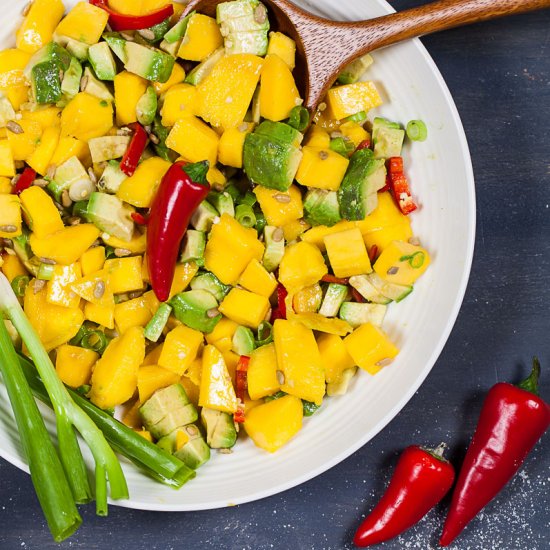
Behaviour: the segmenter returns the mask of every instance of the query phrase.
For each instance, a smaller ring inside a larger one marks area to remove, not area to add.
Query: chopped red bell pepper
[[[12,190],[12,194],[18,195],[22,193],[21,192],[30,187],[36,178],[36,174],[35,170],[27,166],[19,177]]]
[[[286,305],[285,300],[288,295],[288,293],[286,289],[283,285],[279,283],[277,289],[277,306],[273,309],[270,322],[273,323],[277,319],[286,319]]]
[[[330,274],[325,274],[321,279],[321,281],[329,283],[333,283],[337,284],[346,285],[350,282],[348,278],[340,278]]]
[[[389,187],[399,208],[403,214],[408,214],[417,209],[417,206],[412,197],[409,187],[407,179],[403,171],[403,161],[402,157],[392,157],[388,159],[388,167]]]
[[[148,217],[138,212],[132,212],[131,215],[132,220],[139,225],[147,225],[149,220]]]
[[[368,251],[368,252],[369,259],[371,263],[372,265],[375,261],[378,255],[378,249],[377,245],[373,245]]]
[[[89,3],[106,11],[109,15],[109,24],[113,31],[137,30],[149,28],[160,23],[173,15],[174,11],[173,5],[169,3],[159,9],[144,15],[137,16],[133,15],[122,14],[111,9],[108,5],[107,0],[89,0]]]
[[[128,125],[128,127],[134,131],[133,136],[129,144],[127,149],[122,158],[120,166],[121,171],[128,176],[132,176],[137,168],[140,159],[147,145],[148,137],[147,132],[139,123],[135,122]]]
[[[245,399],[248,388],[247,373],[249,365],[250,357],[241,355],[237,364],[236,371],[236,397],[240,400],[240,404],[234,416],[234,421],[238,423],[244,422],[245,418],[245,411],[244,407]]]

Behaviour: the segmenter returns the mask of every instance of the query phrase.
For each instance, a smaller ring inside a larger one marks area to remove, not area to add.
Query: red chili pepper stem
[[[540,363],[537,357],[533,357],[533,365],[532,370],[529,376],[524,380],[517,385],[518,388],[522,389],[531,393],[537,396],[539,395],[539,390],[538,383],[541,371]]]

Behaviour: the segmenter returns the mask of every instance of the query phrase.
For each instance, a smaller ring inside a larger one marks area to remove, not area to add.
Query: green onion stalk
[[[48,354],[31,324],[27,318],[7,278],[0,273],[0,312],[10,320],[22,338],[34,363],[47,392],[56,416],[57,432],[59,444],[59,454],[76,503],[86,502],[91,499],[91,492],[84,462],[76,436],[75,429],[79,432],[90,448],[95,462],[95,487],[96,511],[98,515],[107,515],[107,479],[110,486],[110,495],[112,499],[128,499],[128,488],[119,462],[113,450],[107,442],[102,432],[90,418],[74,401],[68,391],[59,378]]]

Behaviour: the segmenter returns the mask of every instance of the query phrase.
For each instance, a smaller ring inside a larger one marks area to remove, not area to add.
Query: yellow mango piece
[[[64,229],[64,226],[59,212],[54,203],[52,198],[41,188],[37,186],[32,186],[23,191],[20,196],[21,204],[25,220],[35,237],[42,238]]]
[[[356,147],[365,140],[370,137],[368,132],[361,125],[357,123],[352,121],[348,121],[340,125],[339,131],[352,142]]]
[[[132,176],[125,179],[120,186],[116,194],[122,200],[130,204],[139,208],[149,208],[160,183],[165,173],[172,164],[159,157],[151,157],[141,162]]]
[[[304,313],[317,312],[321,304],[323,296],[323,292],[320,284],[316,282],[316,284],[306,287],[298,291],[293,295],[292,300],[293,310],[297,313]]]
[[[183,387],[190,401],[197,407],[199,399],[200,389],[199,385],[194,383],[186,374],[180,378],[179,382]],[[202,368],[202,359],[199,359],[198,362]]]
[[[177,374],[178,377],[182,376],[196,358],[200,348],[203,343],[203,334],[199,331],[190,328],[184,325],[180,325],[169,332],[166,336],[162,351],[158,360],[159,365]]]
[[[112,103],[98,98],[85,92],[81,92],[76,95],[67,105],[62,111],[61,122],[61,136],[65,137],[69,136],[84,141],[97,137],[103,136],[109,133],[113,125],[113,108]]]
[[[133,73],[126,71],[122,71],[115,76],[114,82],[116,117],[116,122],[119,127],[137,121],[137,110],[136,112],[137,103],[146,91],[148,84],[146,80]]]
[[[102,270],[83,277],[71,284],[71,290],[88,302],[92,303],[98,306],[112,309],[114,314],[114,301],[113,292],[110,285],[109,276],[106,270]]]
[[[197,87],[197,113],[205,120],[215,127],[226,129],[238,126],[244,119],[257,86],[263,62],[263,58],[250,54],[233,54],[221,58],[214,66],[211,72]]]
[[[296,43],[291,38],[280,32],[270,32],[267,53],[269,55],[276,55],[283,60],[290,70],[293,70],[295,66],[295,61]]]
[[[317,247],[306,242],[299,242],[286,247],[284,255],[279,267],[279,281],[289,290],[295,290],[312,285],[318,282],[322,277],[328,273],[328,269],[320,251]]]
[[[157,95],[163,94],[176,85],[184,81],[186,75],[185,71],[181,65],[176,62],[173,67],[171,74],[169,78],[166,82],[162,83],[158,82],[153,82],[152,84],[154,88]]]
[[[53,32],[63,16],[65,9],[62,0],[35,0],[31,5],[30,9],[23,22],[16,33],[16,44],[17,48],[25,52],[34,53],[51,41],[53,36]]]
[[[44,237],[38,237],[34,232],[30,238],[30,245],[35,255],[53,260],[57,263],[65,265],[69,265],[79,260],[81,256],[99,236],[99,230],[92,224],[82,224],[74,226],[69,226],[57,232]]]
[[[12,177],[16,174],[14,161],[12,151],[9,142],[6,140],[0,140],[0,176]]]
[[[237,168],[242,168],[243,158],[243,151],[245,136],[252,131],[254,127],[254,123],[248,123],[244,122],[236,126],[225,130],[221,136],[218,145],[218,159],[221,164]]]
[[[186,32],[179,49],[177,53],[178,57],[192,61],[202,61],[218,48],[223,45],[223,38],[215,19],[201,14],[195,13],[189,20]]]
[[[217,133],[195,116],[190,115],[183,118],[178,119],[169,134],[166,140],[166,145],[181,155],[183,158],[192,163],[207,160],[213,165],[216,163],[219,137]]]
[[[24,302],[24,310],[30,322],[37,332],[40,339],[47,351],[49,351],[69,341],[76,335],[84,320],[84,316],[80,308],[71,308],[50,304],[47,300],[47,295],[46,288],[36,293],[34,291],[34,283],[32,280],[25,291]]]
[[[137,16],[142,15],[143,0],[109,0],[109,7],[113,10],[119,13],[127,15],[132,15]]]
[[[331,88],[327,93],[326,98],[327,108],[326,116],[332,119],[340,120],[361,111],[367,111],[382,104],[382,100],[378,92],[374,83],[370,81],[361,81],[355,83]]]
[[[80,160],[83,165],[88,166],[91,164],[90,152],[87,142],[68,136],[59,139],[58,144],[50,162],[52,165],[59,166],[75,155]]]
[[[146,355],[142,364],[142,366],[149,365],[158,365],[158,360],[162,352],[163,344],[163,343],[156,346]]]
[[[224,186],[227,181],[226,177],[220,170],[215,167],[209,169],[207,173],[206,178],[208,182],[211,186]]]
[[[196,103],[196,96],[197,90],[195,86],[185,83],[180,83],[170,88],[165,94],[163,100],[163,104],[160,113],[162,117],[162,125],[168,127],[173,126],[177,120],[185,116],[197,114]]]
[[[228,339],[231,340],[239,324],[226,317],[222,317],[218,323],[217,323],[212,332],[205,334],[205,337],[208,344],[216,345],[219,340],[224,340]]]
[[[199,406],[218,410],[232,414],[237,410],[237,399],[226,364],[221,352],[211,345],[208,345],[204,347],[202,362],[202,369],[199,399]]]
[[[303,142],[303,146],[318,147],[325,149],[329,149],[331,139],[329,134],[326,130],[315,124],[310,127]]]
[[[80,301],[80,297],[71,288],[71,284],[77,280],[82,276],[81,268],[79,263],[75,263],[70,265],[54,265],[53,268],[52,278],[47,283],[47,296],[46,298],[49,303],[71,308],[75,308],[79,307]]]
[[[121,419],[124,424],[129,427],[137,431],[142,429],[142,422],[141,417],[139,413],[139,409],[142,404],[139,399],[137,399],[125,410]]]
[[[7,194],[0,194],[0,237],[11,238],[19,236],[22,232],[21,201],[17,195]]]
[[[288,319],[300,323],[309,329],[321,332],[343,336],[353,331],[352,326],[344,320],[336,318],[328,318],[323,315],[314,312],[302,313],[294,313],[289,311],[287,315]]]
[[[39,175],[45,175],[52,158],[58,145],[60,133],[60,128],[53,126],[55,127],[46,127],[42,135],[40,143],[31,156],[27,160],[27,164],[36,171]]]
[[[232,288],[219,306],[219,311],[232,320],[241,325],[251,328],[256,329],[265,318],[270,308],[270,304],[267,297],[245,290],[237,288]]]
[[[365,323],[357,328],[354,332],[346,337],[343,341],[348,352],[355,364],[372,375],[376,374],[380,370],[398,354],[399,350],[379,328],[369,323]]]
[[[357,222],[345,221],[341,221],[330,227],[321,225],[313,227],[301,235],[301,240],[317,247],[321,252],[325,252],[324,238],[329,235],[357,227]]]
[[[12,186],[10,177],[0,176],[0,195],[5,194],[11,194]]]
[[[146,232],[140,234],[138,231],[134,231],[131,241],[125,241],[114,236],[104,233],[100,237],[106,245],[118,249],[116,248],[127,250],[134,254],[143,254],[146,250]]]
[[[87,320],[94,322],[108,329],[114,329],[114,316],[115,306],[114,302],[110,305],[100,305],[90,302],[86,302],[84,306],[84,315]]]
[[[422,247],[401,241],[393,241],[389,246],[384,249],[374,264],[374,271],[387,282],[403,285],[411,285],[423,274],[430,264],[430,257],[428,251]]]
[[[303,205],[301,192],[296,185],[291,185],[286,192],[270,189],[263,186],[259,185],[254,188],[254,192],[261,208],[266,218],[268,225],[279,226],[283,226],[297,220],[303,216]],[[277,200],[284,196],[288,196],[291,200],[285,201]]]
[[[218,350],[224,354],[231,351],[233,347],[233,343],[231,338],[229,338],[225,337],[215,341],[213,344]]]
[[[274,275],[268,272],[257,259],[252,259],[242,274],[239,279],[239,285],[249,291],[269,298],[273,293],[277,286],[277,281]]]
[[[47,106],[42,106],[29,111],[28,109],[21,112],[21,120],[33,120],[37,122],[44,128],[60,126],[61,108],[51,105]]]
[[[8,88],[0,89],[0,91],[4,93],[16,111],[20,109],[23,104],[28,102],[29,98],[30,86],[13,86]],[[0,79],[1,82],[1,76]]]
[[[372,269],[364,241],[361,232],[358,227],[344,231],[325,236],[324,240],[325,246],[331,266],[336,277],[349,277],[355,275],[370,273]]]
[[[231,216],[223,213],[219,222],[213,225],[205,250],[205,266],[207,270],[213,272],[220,281],[225,284],[235,284],[244,270],[252,259],[261,260],[264,252],[264,245],[258,240],[256,230],[252,228],[245,228]]]
[[[236,380],[236,369],[240,359],[240,356],[235,353],[231,351],[223,352],[222,351],[222,355],[226,364],[228,372],[230,376],[233,385],[235,388]]]
[[[348,352],[342,338],[336,334],[323,333],[316,339],[325,373],[325,379],[327,383],[337,383],[340,379],[343,371],[356,365]]]
[[[0,257],[3,260],[0,263],[0,269],[4,274],[10,283],[18,276],[28,274],[26,268],[17,255],[13,255],[5,253]]]
[[[349,160],[332,150],[327,148],[305,146],[302,150],[303,155],[296,175],[296,179],[301,185],[334,191],[338,190],[346,172],[349,162]]]
[[[176,2],[172,2],[165,0],[141,0],[141,14],[143,15],[153,11],[157,11],[162,7],[168,4],[172,3],[175,11],[178,9],[182,12],[184,7],[180,2],[178,7],[176,7],[178,3]]]
[[[281,388],[277,376],[277,358],[274,344],[270,343],[254,350],[250,355],[250,359],[247,373],[248,391],[249,395],[252,400],[256,400],[276,393]]]
[[[146,300],[143,296],[137,298],[125,301],[115,305],[114,312],[114,318],[117,329],[120,334],[124,333],[131,327],[145,327],[152,317],[151,313]]]
[[[301,235],[311,227],[311,225],[303,219],[300,219],[289,222],[282,226],[283,231],[285,240],[289,242],[296,240]]]
[[[137,383],[139,395],[139,400],[142,404],[149,399],[155,391],[166,387],[176,383],[180,382],[180,377],[172,371],[156,365],[148,365],[139,367],[137,375]]]
[[[194,262],[186,262],[182,264],[176,264],[176,266],[169,296],[170,298],[183,291],[187,288],[199,269],[198,265]]]
[[[74,6],[60,22],[55,30],[56,35],[70,38],[91,45],[96,44],[100,39],[109,19],[109,14],[104,10],[87,2],[79,2]]]
[[[183,374],[182,378],[187,378],[196,385],[200,387],[202,372],[202,353],[201,356],[196,358],[191,364],[187,371]]]
[[[129,400],[137,388],[137,378],[138,370],[145,356],[145,340],[142,329],[138,327],[132,327],[122,335],[112,340],[107,347],[102,357],[95,365],[91,380],[90,400],[100,408],[105,409],[119,405]]]
[[[259,97],[261,117],[274,121],[281,121],[288,118],[291,110],[302,103],[291,70],[282,58],[275,54],[268,54],[265,59],[261,72]]]
[[[281,390],[289,394],[321,405],[325,391],[325,376],[318,347],[312,331],[299,322],[281,319],[277,319],[274,324],[274,341],[277,357],[278,368],[283,372],[284,382],[281,386]]]
[[[16,111],[19,110],[21,105],[28,101],[29,84],[23,72],[32,54],[13,48],[0,51],[0,92],[6,96]]]
[[[22,119],[17,122],[23,131],[22,133],[15,133],[8,130],[8,140],[14,160],[16,161],[20,160],[25,161],[31,156],[39,145],[42,135],[42,126],[37,121],[31,120],[24,120]]]
[[[86,251],[81,257],[80,261],[83,277],[91,274],[102,269],[105,261],[105,248],[101,246],[96,246]]]
[[[247,412],[244,424],[246,432],[257,446],[269,452],[273,453],[291,440],[302,427],[303,407],[301,400],[291,395],[288,395],[257,406]]]
[[[134,291],[142,289],[144,285],[141,276],[141,272],[142,256],[132,256],[130,257],[108,259],[105,263],[105,269],[108,274],[111,289],[114,294]]]
[[[77,388],[81,386],[89,383],[92,373],[92,368],[99,358],[98,354],[92,350],[66,344],[61,346],[57,350],[56,361],[55,366],[57,374],[63,383],[73,388]]]

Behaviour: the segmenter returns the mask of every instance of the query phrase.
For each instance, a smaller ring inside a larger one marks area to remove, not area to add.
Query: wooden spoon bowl
[[[337,22],[318,17],[285,0],[262,0],[268,9],[272,29],[284,33],[296,42],[297,49],[295,77],[306,107],[313,112],[344,67],[354,59],[378,48],[408,39],[435,32],[486,20],[550,7],[550,0],[440,0],[415,8],[365,21],[351,22]],[[224,0],[192,0],[187,6],[184,15],[193,10],[215,17],[217,4]]]

